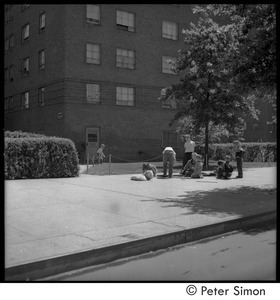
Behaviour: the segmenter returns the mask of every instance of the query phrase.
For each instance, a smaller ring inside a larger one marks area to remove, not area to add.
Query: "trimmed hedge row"
[[[20,131],[5,131],[5,138],[27,138],[31,137],[36,138],[45,138],[46,136],[42,134],[39,134],[27,132],[23,132],[19,130]]]
[[[46,137],[42,135],[39,135],[35,137],[29,137],[34,135],[26,133],[19,134],[15,133],[13,134],[7,133],[12,137],[5,137],[5,147],[4,151],[5,165],[5,179],[36,178],[50,178],[75,177],[79,175],[79,162],[75,144],[70,139],[54,137]]]
[[[266,142],[268,143],[242,143],[242,146],[245,151],[243,159],[246,162],[265,162],[269,160],[275,162],[276,162],[277,158],[277,145],[274,141],[274,143]],[[235,157],[235,153],[233,150],[233,144],[229,143],[224,144],[214,144],[210,145],[208,153],[209,159],[215,160],[224,159],[226,155],[230,155],[233,159]],[[195,151],[200,154],[204,156],[205,154],[205,150],[203,145],[199,145],[195,147]]]

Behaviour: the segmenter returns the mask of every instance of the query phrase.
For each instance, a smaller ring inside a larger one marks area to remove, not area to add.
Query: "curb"
[[[5,281],[28,281],[37,280],[82,268],[105,263],[111,262],[115,260],[138,255],[174,246],[199,240],[204,238],[218,235],[243,228],[247,228],[267,222],[276,221],[276,211],[271,211],[265,213],[238,218],[224,222],[216,223],[195,228],[187,229],[174,232],[133,241],[71,254],[42,260],[10,267],[5,269]]]

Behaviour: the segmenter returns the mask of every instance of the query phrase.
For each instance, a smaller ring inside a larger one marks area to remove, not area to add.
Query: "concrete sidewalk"
[[[113,175],[103,176],[81,175],[75,178],[20,180],[5,181],[5,256],[6,280],[33,280],[93,263],[100,263],[131,255],[189,241],[224,231],[228,231],[253,222],[263,221],[276,216],[276,167],[245,169],[243,179],[218,180],[214,177],[205,177],[201,179],[191,179],[182,177],[177,174],[172,178],[156,178],[150,181],[138,182],[130,180],[131,175]],[[233,178],[237,175],[234,171]]]

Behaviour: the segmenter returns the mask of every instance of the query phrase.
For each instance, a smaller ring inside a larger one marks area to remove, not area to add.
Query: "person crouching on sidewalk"
[[[145,173],[145,171],[150,170],[153,172],[153,176],[156,177],[158,171],[155,165],[148,163],[143,163],[142,168],[143,173]]]
[[[188,161],[180,173],[186,177],[190,177],[194,171],[196,163],[195,159],[194,159],[197,154],[198,153],[194,152],[192,154],[192,158]]]
[[[226,179],[228,179],[232,176],[233,168],[230,163],[231,159],[232,158],[228,155],[226,155],[225,160],[223,173],[223,177]]]
[[[166,147],[163,151],[163,176],[166,177],[167,175],[167,166],[168,164],[169,174],[169,178],[171,178],[173,174],[173,167],[176,160],[176,153],[172,147]]]
[[[203,178],[202,172],[203,164],[203,160],[201,155],[197,154],[194,157],[195,163],[196,161],[194,171],[191,176],[191,178]]]

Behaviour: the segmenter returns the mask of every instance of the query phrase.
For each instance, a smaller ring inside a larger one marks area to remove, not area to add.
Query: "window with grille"
[[[117,67],[133,69],[135,69],[135,51],[131,50],[121,49],[117,49],[116,52],[116,63]]]
[[[39,59],[39,63],[38,66],[39,64],[39,69],[41,70],[45,68],[45,50],[40,50],[42,51],[39,51],[38,55]]]
[[[29,92],[26,92],[22,93],[22,108],[27,109],[29,108]]]
[[[28,57],[24,59],[23,58],[22,65],[22,75],[26,75],[29,74],[29,59]]]
[[[43,88],[39,88],[38,95],[38,103],[40,107],[43,107],[45,103],[45,87],[41,87]]]
[[[86,6],[86,12],[87,22],[89,22],[95,24],[99,24],[100,22],[100,6],[98,5],[93,5],[89,4],[87,5]]]
[[[39,17],[39,30],[40,32],[44,30],[46,25],[46,17],[45,13],[41,13]]]
[[[178,146],[178,136],[176,132],[172,131],[163,131],[162,134],[162,147],[168,147],[177,148]]]
[[[86,62],[90,64],[100,64],[100,45],[96,44],[89,44],[89,42],[86,46]]]
[[[178,25],[176,23],[165,21],[163,21],[162,24],[162,37],[169,39],[176,40],[178,40]]]
[[[116,104],[119,105],[130,106],[134,106],[134,88],[124,87],[117,87],[116,90]]]
[[[94,103],[100,103],[100,85],[98,84],[87,84],[86,87],[86,96],[87,102]]]
[[[176,58],[175,57],[163,56],[162,59],[162,72],[165,73],[172,74],[176,75],[176,73],[173,69],[173,65],[175,64],[176,60]]]
[[[120,29],[129,31],[134,32],[135,30],[135,18],[134,14],[122,11],[117,10],[116,21],[117,27]]]
[[[26,41],[27,39],[28,41],[29,35],[29,24],[27,24],[23,26],[22,29],[22,42]]]

